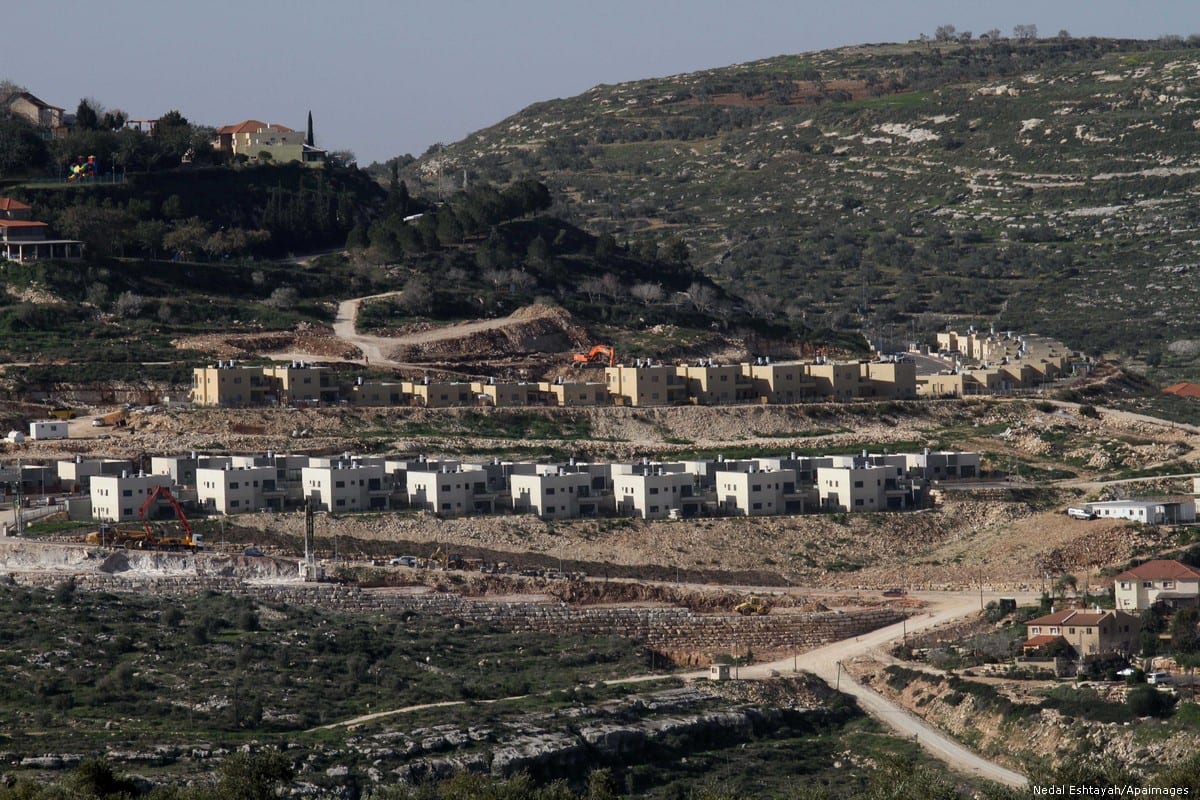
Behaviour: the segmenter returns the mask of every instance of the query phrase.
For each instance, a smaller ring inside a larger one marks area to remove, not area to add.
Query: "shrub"
[[[1140,717],[1165,717],[1169,716],[1176,701],[1174,696],[1147,685],[1138,685],[1129,690],[1126,700],[1127,706],[1132,713]]]

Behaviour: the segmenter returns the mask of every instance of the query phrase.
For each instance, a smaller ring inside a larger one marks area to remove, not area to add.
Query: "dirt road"
[[[982,758],[874,691],[854,681],[841,667],[841,662],[881,647],[905,634],[923,630],[979,611],[980,596],[972,592],[921,596],[932,604],[932,610],[927,615],[914,617],[900,624],[889,626],[855,638],[844,640],[780,661],[755,665],[739,670],[739,678],[767,678],[773,671],[782,673],[796,669],[812,672],[830,684],[855,697],[861,708],[872,717],[884,723],[900,736],[913,738],[926,751],[956,770],[1009,786],[1022,787],[1028,783],[1025,776]],[[1037,599],[1034,594],[1018,597],[1018,603]]]
[[[480,332],[499,329],[529,321],[528,317],[509,316],[450,325],[395,337],[385,337],[357,333],[357,319],[363,302],[398,296],[403,292],[395,291],[341,301],[333,326],[334,335],[364,352],[365,362],[383,366],[409,368],[421,366],[394,361],[388,357],[387,353],[398,347],[411,346],[464,338]]]

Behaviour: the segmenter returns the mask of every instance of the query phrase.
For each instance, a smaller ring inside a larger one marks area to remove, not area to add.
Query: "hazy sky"
[[[1066,28],[1071,34],[1144,38],[1200,33],[1199,0],[801,0],[423,0],[212,0],[186,3],[179,0],[38,0],[10,3],[3,13],[4,42],[0,49],[0,76],[24,85],[45,101],[73,112],[81,97],[91,97],[140,119],[179,109],[190,121],[217,126],[252,118],[302,129],[311,108],[319,146],[354,151],[362,164],[408,152],[418,156],[434,143],[455,141],[541,100],[575,95],[595,85],[674,74],[773,56],[865,42],[905,41],[947,23],[976,34],[994,27],[1008,34],[1016,24],[1035,24],[1044,37]]]

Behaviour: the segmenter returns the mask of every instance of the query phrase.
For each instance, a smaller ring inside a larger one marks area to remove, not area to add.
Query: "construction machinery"
[[[752,597],[747,600],[735,606],[734,610],[741,615],[746,616],[767,615],[770,611],[770,606],[756,597]]]
[[[141,549],[189,550],[194,551],[203,549],[203,537],[194,532],[182,508],[167,486],[158,484],[149,494],[140,509],[139,515],[143,525],[142,530],[122,528],[103,523],[98,530],[85,535],[85,543],[106,546],[120,546]],[[156,533],[148,517],[149,510],[160,497],[166,500],[171,506],[182,529],[182,536],[161,536]]]
[[[586,353],[572,354],[572,363],[574,367],[595,366],[605,366],[614,367],[616,363],[616,357],[615,348],[608,345],[595,345]]]

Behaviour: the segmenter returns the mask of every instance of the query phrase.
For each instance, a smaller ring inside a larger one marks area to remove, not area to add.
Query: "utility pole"
[[[18,470],[17,481],[16,506],[14,512],[14,517],[17,536],[22,536],[24,532],[23,499],[23,468],[21,459],[18,459],[17,466]]]

